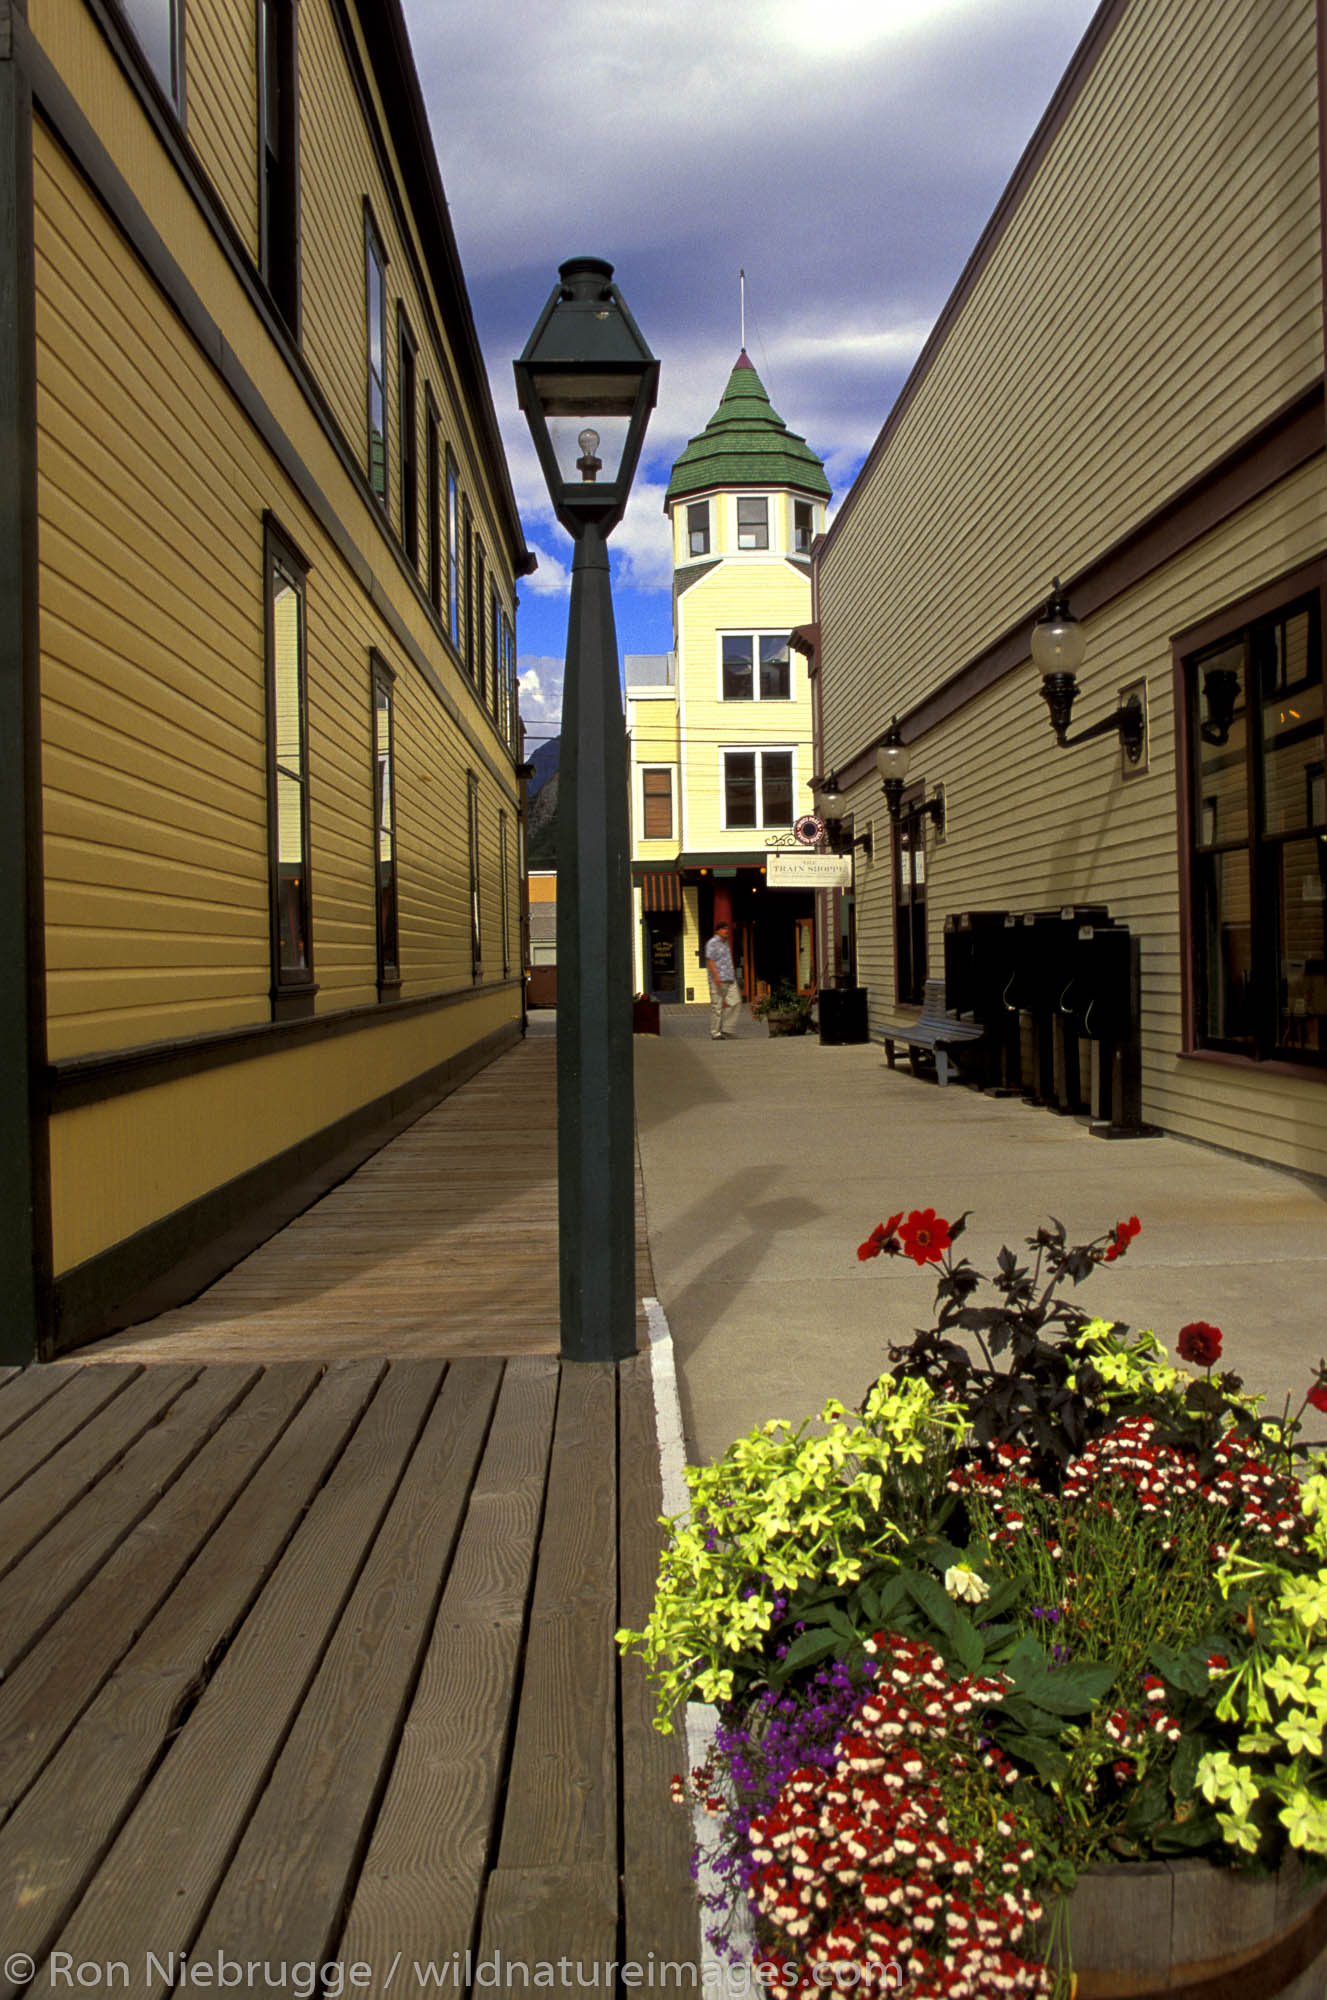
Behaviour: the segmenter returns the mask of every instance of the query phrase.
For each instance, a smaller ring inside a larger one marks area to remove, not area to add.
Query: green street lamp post
[[[634,1104],[631,1016],[631,919],[626,745],[606,538],[622,518],[657,387],[659,363],[649,352],[603,260],[579,257],[567,262],[515,369],[517,388],[558,519],[574,539],[559,771],[557,903],[557,1081],[561,1356],[577,1361],[618,1361],[635,1349]]]

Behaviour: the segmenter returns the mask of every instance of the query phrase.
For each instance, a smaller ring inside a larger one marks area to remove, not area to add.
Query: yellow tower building
[[[809,677],[789,635],[811,616],[810,556],[831,493],[821,461],[775,412],[746,350],[741,351],[714,417],[678,456],[664,500],[673,533],[674,647],[668,656],[627,656],[637,988],[663,1001],[705,1000],[708,992],[702,950],[717,921],[731,920],[740,979],[748,999],[784,980],[810,991],[816,980],[813,889],[776,887],[770,858],[788,847],[796,820],[811,811],[812,713]]]

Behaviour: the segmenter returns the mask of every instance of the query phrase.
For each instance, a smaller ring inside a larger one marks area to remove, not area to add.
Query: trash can
[[[820,1042],[822,1046],[866,1043],[869,1037],[868,989],[860,986],[821,989],[818,999]]]

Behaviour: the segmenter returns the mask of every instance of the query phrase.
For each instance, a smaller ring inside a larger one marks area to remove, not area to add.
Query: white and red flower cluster
[[[1178,1447],[1158,1442],[1157,1424],[1143,1415],[1121,1419],[1072,1460],[1064,1476],[1061,1501],[1112,1514],[1111,1480],[1132,1489],[1143,1515],[1168,1515],[1178,1501],[1193,1499],[1238,1516],[1239,1532],[1261,1535],[1277,1548],[1300,1547],[1308,1523],[1288,1501],[1287,1482],[1253,1454],[1250,1440],[1229,1431],[1212,1447],[1216,1470],[1209,1479],[1199,1476],[1197,1456]],[[989,1501],[998,1524],[990,1537],[995,1545],[1013,1544],[1025,1530],[1030,1496],[1044,1503],[1046,1497],[1030,1474],[1032,1455],[1025,1447],[1003,1442],[988,1448],[997,1463],[994,1471],[975,1465],[956,1467],[947,1482],[949,1492],[974,1492]],[[1220,1539],[1212,1544],[1213,1559],[1222,1559],[1230,1546]],[[1053,1537],[1047,1545],[1054,1559],[1062,1553]]]
[[[987,1838],[968,1842],[951,1834],[944,1791],[983,1769],[1005,1785],[1016,1773],[998,1751],[973,1739],[969,1716],[1003,1697],[1004,1681],[983,1677],[949,1678],[942,1659],[923,1643],[881,1633],[870,1645],[879,1662],[875,1683],[858,1704],[839,1741],[837,1762],[830,1772],[808,1766],[791,1774],[769,1812],[751,1822],[752,1896],[777,1949],[764,1955],[781,1973],[767,1987],[776,2000],[819,1993],[841,1967],[843,1985],[862,1983],[862,1969],[898,1965],[904,1984],[887,1988],[916,2000],[986,2000],[993,1995],[1049,1995],[1053,1983],[1045,1968],[1014,1949],[1041,1917],[1043,1909],[1023,1880],[1035,1855],[1007,1812],[1000,1811]]]
[[[1306,1526],[1303,1515],[1286,1503],[1287,1485],[1267,1464],[1252,1455],[1249,1440],[1228,1431],[1212,1448],[1217,1469],[1211,1479],[1199,1478],[1194,1457],[1178,1448],[1157,1442],[1157,1424],[1145,1415],[1123,1419],[1072,1461],[1061,1490],[1065,1501],[1102,1500],[1101,1481],[1114,1478],[1134,1489],[1142,1512],[1156,1515],[1170,1510],[1178,1499],[1199,1498],[1215,1509],[1238,1514],[1240,1531],[1263,1535],[1280,1549],[1299,1544]],[[1213,1555],[1225,1555],[1226,1547],[1217,1543]]]

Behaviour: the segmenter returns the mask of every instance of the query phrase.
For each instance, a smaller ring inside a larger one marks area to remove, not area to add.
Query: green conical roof
[[[790,431],[772,407],[755,368],[743,348],[717,410],[700,436],[692,438],[674,465],[664,504],[687,495],[717,487],[756,486],[789,486],[828,499],[831,492],[822,464],[802,437]]]

